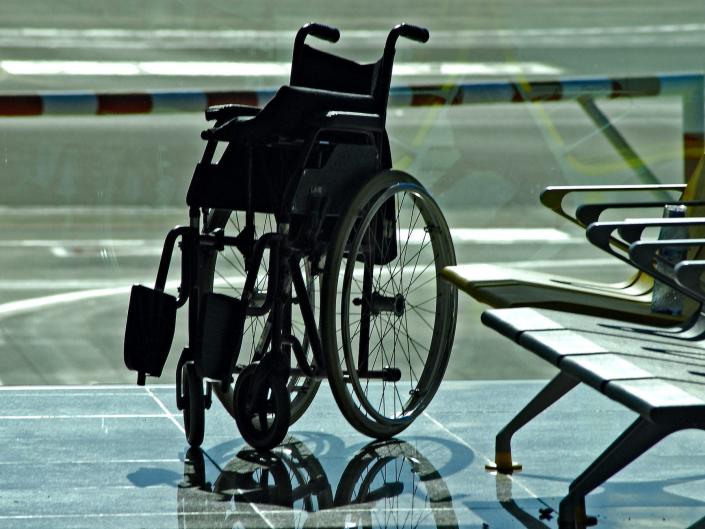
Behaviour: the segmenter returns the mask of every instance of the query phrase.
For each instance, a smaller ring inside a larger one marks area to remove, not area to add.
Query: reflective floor
[[[208,413],[203,451],[188,449],[170,386],[112,387],[1,388],[0,437],[0,527],[6,528],[162,528],[306,528],[469,528],[556,527],[556,510],[571,481],[634,419],[632,415],[590,389],[580,387],[519,433],[514,442],[514,457],[524,464],[524,470],[509,477],[485,472],[484,465],[493,454],[494,435],[544,383],[540,382],[446,382],[430,408],[398,440],[372,443],[345,424],[325,386],[303,418],[293,426],[286,443],[265,457],[249,450],[239,438],[234,423],[216,402]],[[705,444],[702,432],[690,431],[673,435],[586,498],[588,513],[596,516],[601,527],[705,527]]]

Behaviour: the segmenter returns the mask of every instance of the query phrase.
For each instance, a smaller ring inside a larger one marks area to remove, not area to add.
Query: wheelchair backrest
[[[363,95],[372,95],[377,81],[381,60],[371,64],[360,64],[354,61],[303,44],[302,48],[298,50],[292,65],[290,85],[295,86]]]
[[[383,118],[385,118],[395,52],[396,40],[401,36],[420,42],[427,42],[429,34],[427,29],[407,24],[399,24],[389,32],[382,57],[374,63],[363,64],[311,47],[303,42],[308,34],[335,43],[340,36],[337,29],[313,23],[304,26],[300,29],[295,40],[290,81],[290,85],[325,90],[371,96],[374,100],[375,112]]]

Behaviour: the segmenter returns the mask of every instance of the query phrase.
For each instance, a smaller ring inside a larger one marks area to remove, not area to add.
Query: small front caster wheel
[[[196,372],[195,364],[192,362],[188,362],[183,365],[181,373],[182,379],[183,403],[183,415],[185,431],[187,440],[190,446],[195,447],[199,447],[202,443],[204,438],[205,420],[205,402],[203,386],[203,382]]]
[[[278,445],[285,437],[288,429],[290,417],[290,401],[285,378],[275,374],[264,366],[250,364],[237,376],[234,392],[234,408],[237,426],[243,438],[249,445],[258,450],[268,450]]]

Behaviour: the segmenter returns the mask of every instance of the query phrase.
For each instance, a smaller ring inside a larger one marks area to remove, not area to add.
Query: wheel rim
[[[339,272],[339,304],[336,311],[339,315],[338,345],[342,368],[347,372],[349,380],[349,395],[361,415],[376,423],[394,427],[408,424],[428,403],[435,392],[445,369],[448,342],[454,322],[455,306],[451,288],[440,279],[439,272],[445,265],[454,264],[454,252],[441,214],[434,202],[414,184],[397,184],[380,194],[369,208],[363,212],[361,221],[345,235],[348,241],[346,255]],[[375,224],[380,222],[380,212],[389,199],[394,199],[394,216],[397,245],[397,256],[387,264],[373,264],[372,248],[384,248],[386,243],[378,236],[389,228],[383,224],[381,230]],[[366,355],[370,371],[382,371],[389,366],[398,370],[399,381],[373,381],[362,373]],[[359,353],[365,349],[364,336],[369,336],[368,355]],[[369,331],[365,332],[366,310],[369,315]]]

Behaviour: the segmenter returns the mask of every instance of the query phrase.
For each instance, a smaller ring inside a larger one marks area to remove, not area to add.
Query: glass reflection
[[[289,441],[266,455],[247,448],[241,451],[223,467],[214,483],[206,482],[206,466],[204,454],[200,449],[188,449],[184,466],[184,478],[177,491],[179,528],[205,527],[224,528],[284,527],[289,528],[419,528],[425,527],[457,529],[458,523],[448,488],[438,471],[422,453],[408,443],[397,440],[371,442],[357,452],[342,472],[335,494],[321,463],[302,441],[289,437]]]

